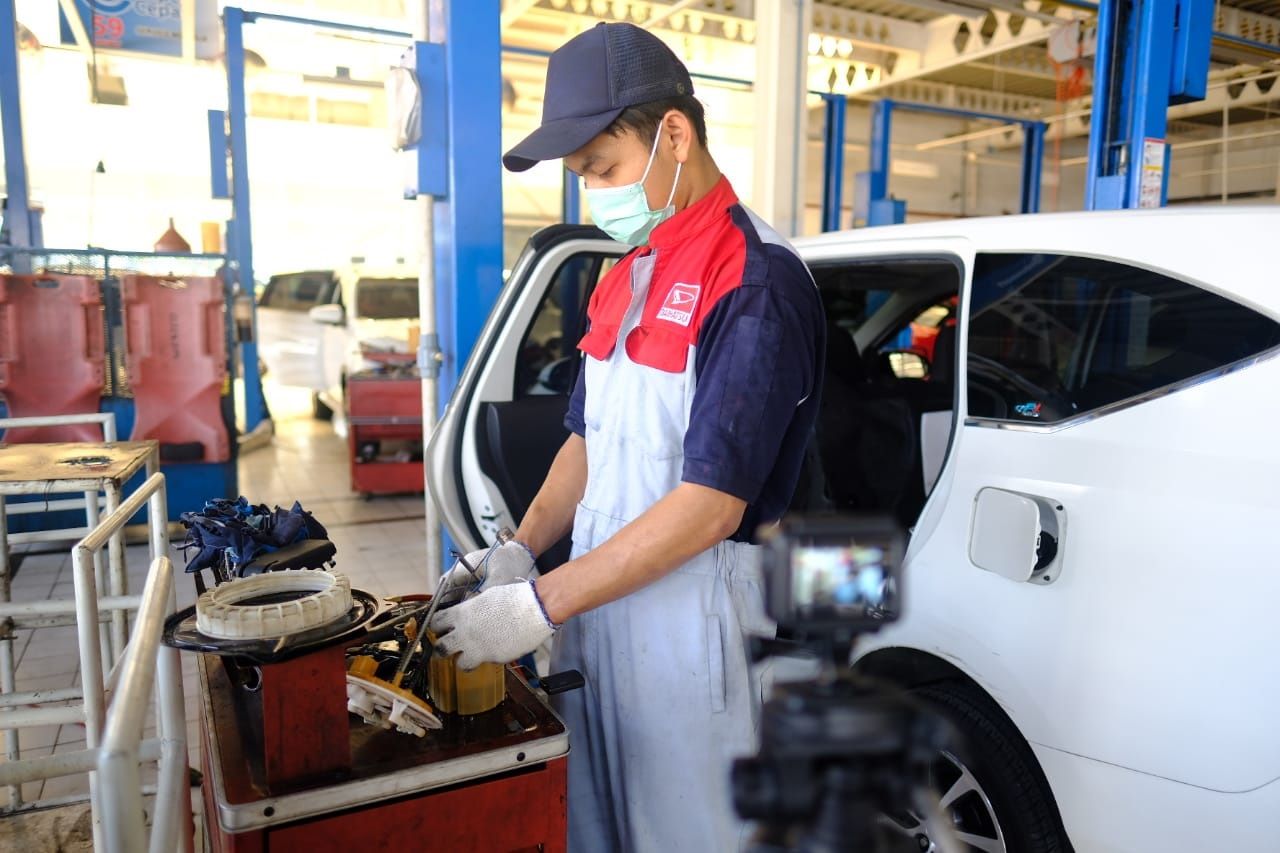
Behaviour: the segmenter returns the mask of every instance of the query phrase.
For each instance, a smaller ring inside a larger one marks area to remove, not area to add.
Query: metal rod
[[[95,551],[105,546],[113,535],[124,528],[129,520],[140,511],[150,498],[153,492],[164,485],[164,478],[162,474],[155,474],[148,478],[138,489],[119,505],[118,509],[106,517],[97,528],[86,535],[76,547],[90,551]]]
[[[85,500],[82,497],[47,501],[27,501],[10,505],[7,512],[11,515],[41,514],[66,510],[82,510],[85,506]],[[105,498],[98,494],[97,501],[100,508],[105,504]]]
[[[81,687],[69,687],[65,688],[47,689],[0,694],[0,709],[54,702],[71,701],[82,699],[83,693]]]
[[[18,729],[52,725],[75,724],[86,722],[84,711],[78,706],[71,707],[41,708],[25,708],[5,710],[0,715],[0,729],[12,731]]]
[[[99,751],[91,749],[57,753],[43,757],[0,764],[0,784],[13,785],[90,772],[96,768]],[[139,749],[140,760],[149,762],[160,759],[162,748],[159,738],[152,738],[141,742]]]
[[[94,552],[95,583],[97,584],[99,594],[107,588],[107,570],[106,561],[107,555],[100,550]],[[109,665],[117,658],[112,652],[110,627],[107,623],[100,628],[100,635],[103,659]],[[96,529],[101,519],[96,499],[90,503],[87,499],[88,493],[86,491],[86,502],[85,506],[87,523],[89,530]],[[110,514],[112,510],[110,497],[106,501],[106,513]],[[101,604],[99,598],[99,612],[101,616]]]
[[[111,412],[99,413],[69,414],[48,416],[0,418],[0,429],[88,424],[95,423],[102,427],[105,442],[110,443],[117,441],[115,414]],[[42,254],[48,250],[41,250]]]
[[[58,615],[69,615],[77,613],[74,599],[54,599],[28,602],[10,602],[0,603],[0,619],[10,617]],[[102,597],[98,601],[99,611],[116,610],[136,610],[141,602],[141,597],[137,595]]]
[[[4,219],[12,245],[24,247],[33,245],[33,233],[29,203],[29,187],[22,125],[16,13],[14,0],[0,0],[0,133],[3,137],[6,188],[6,208]],[[24,273],[28,268],[14,270]]]
[[[91,528],[85,527],[44,531],[30,531],[8,534],[8,540],[10,544],[27,544],[32,543],[71,540],[84,536],[91,532]],[[82,507],[83,502],[79,502]]]
[[[319,28],[384,36],[397,39],[407,39],[411,37],[410,33],[401,31],[293,16],[249,11],[236,10],[242,14],[245,23],[252,23],[264,21],[272,21],[310,26]]]
[[[150,697],[157,675],[160,641],[173,583],[172,564],[166,555],[152,561],[142,595],[143,601],[138,614],[136,636],[126,651],[119,684],[113,700],[111,713],[105,723],[97,767],[100,778],[96,801],[101,807],[105,844],[102,849],[110,851],[141,851],[147,847],[139,773],[139,746]],[[183,737],[180,733],[168,731],[166,737]],[[172,775],[161,773],[167,784]]]

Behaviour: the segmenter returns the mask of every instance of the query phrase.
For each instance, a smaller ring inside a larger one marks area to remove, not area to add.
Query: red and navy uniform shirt
[[[792,498],[815,421],[822,384],[826,326],[822,304],[813,279],[793,248],[740,202],[723,176],[706,196],[653,229],[649,245],[630,253],[610,270],[595,289],[588,306],[589,329],[578,345],[587,357],[609,358],[631,298],[631,268],[635,258],[657,254],[640,323],[624,340],[631,361],[662,371],[683,372],[690,344],[695,346],[696,387],[685,438],[682,480],[724,491],[749,503],[735,540],[751,541],[758,526],[780,518]],[[565,422],[567,429],[584,436],[585,372],[580,370]]]

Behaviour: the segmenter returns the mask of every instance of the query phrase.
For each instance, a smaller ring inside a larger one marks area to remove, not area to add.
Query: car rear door
[[[1278,740],[1265,716],[1243,712],[1280,702],[1280,665],[1273,654],[1250,652],[1275,646],[1273,604],[1280,592],[1280,575],[1256,568],[1280,506],[1274,487],[1280,331],[1274,293],[1262,283],[1275,276],[1247,254],[1207,252],[1204,245],[1250,244],[1276,232],[1280,217],[1252,213],[1182,214],[1171,211],[1088,216],[1050,230],[1014,225],[977,234],[961,314],[961,426],[955,433],[948,469],[927,513],[929,536],[913,538],[907,559],[908,612],[902,622],[875,638],[872,646],[906,646],[939,654],[965,671],[1002,705],[1032,744],[1054,783],[1053,756],[1070,754],[1224,792],[1248,790],[1275,778]],[[1065,819],[1094,807],[1079,789],[1058,790]],[[1142,849],[1140,825],[1133,836],[1115,849]]]
[[[604,272],[627,250],[593,227],[562,225],[549,227],[535,234],[518,260],[486,324],[428,446],[429,485],[451,536],[467,550],[493,541],[501,526],[517,526],[535,495],[555,455],[568,436],[563,421],[580,366],[576,345],[584,330],[587,299]],[[568,558],[567,539],[539,560],[545,571]]]
[[[270,278],[257,306],[257,330],[260,357],[267,366],[269,377],[278,384],[321,390],[325,387],[322,354],[323,327],[311,320],[308,313],[311,308],[327,303],[335,297],[335,279],[332,271],[320,270],[277,275]]]

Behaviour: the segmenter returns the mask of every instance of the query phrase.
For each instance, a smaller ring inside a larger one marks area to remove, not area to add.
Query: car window
[[[1280,344],[1280,324],[1241,305],[1180,280],[1116,262],[1049,254],[984,254],[975,261],[967,357],[969,416],[1024,422],[1051,423],[1134,398],[1258,354]]]
[[[355,290],[356,316],[363,319],[387,320],[392,319],[416,319],[419,315],[418,280],[411,278],[361,278],[356,281]]]
[[[598,281],[617,261],[616,257],[592,253],[581,253],[566,259],[558,269],[521,341],[517,357],[514,392],[517,399],[531,395],[570,394],[576,382],[580,360],[575,347],[585,330],[587,300]]]
[[[325,271],[283,274],[270,277],[259,301],[259,306],[290,311],[307,311],[311,308],[328,302],[332,297],[334,288],[332,273]]]

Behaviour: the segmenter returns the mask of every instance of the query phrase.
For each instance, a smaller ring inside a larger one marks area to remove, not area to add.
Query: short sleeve
[[[585,377],[586,371],[584,365],[579,365],[578,374],[574,389],[570,396],[568,408],[564,421],[565,428],[580,436],[585,436]]]
[[[822,312],[815,286],[800,266],[801,280],[784,282],[787,286],[744,284],[721,299],[705,319],[698,339],[696,357],[697,384],[684,443],[683,480],[721,490],[753,504],[758,499],[776,464],[799,405],[814,392],[822,343]],[[797,276],[787,263],[784,275]]]

